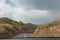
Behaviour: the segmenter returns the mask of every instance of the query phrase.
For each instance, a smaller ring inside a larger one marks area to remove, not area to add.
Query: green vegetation
[[[35,30],[37,25],[30,23],[28,23],[23,26],[27,27],[32,30]]]
[[[22,22],[18,22],[10,19],[8,18],[7,18],[3,17],[5,18],[0,18],[0,38],[10,38],[18,34],[20,34],[20,30],[21,28],[24,24]]]
[[[22,32],[31,32],[36,29],[36,26],[38,26],[30,23],[24,24],[22,21],[18,22],[5,17],[2,18],[0,18],[0,38],[12,38],[12,37],[22,33]],[[25,30],[26,30],[27,31],[25,31]]]

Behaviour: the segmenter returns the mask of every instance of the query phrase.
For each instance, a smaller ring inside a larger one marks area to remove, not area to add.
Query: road
[[[31,33],[23,33],[19,35],[18,35],[15,37],[12,38],[24,38],[29,37],[33,37]]]
[[[6,40],[60,40],[60,38],[31,38],[33,37],[31,33],[25,33],[18,35],[12,39],[3,39]],[[29,38],[26,38],[27,37]]]

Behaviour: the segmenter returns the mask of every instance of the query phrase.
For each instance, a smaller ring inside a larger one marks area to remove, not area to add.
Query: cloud
[[[2,1],[0,0],[0,16],[4,16],[4,14],[9,14],[9,13],[11,9],[12,8],[8,5],[4,3],[6,2],[3,0]]]
[[[11,0],[11,2],[13,2],[17,4],[19,4],[19,6],[22,5],[26,6],[24,5],[28,6],[32,6],[36,9],[46,10],[44,9],[51,10],[60,10],[60,6],[59,3],[60,5],[60,0]]]
[[[20,21],[21,20],[25,22],[31,22],[31,19],[36,19],[40,18],[41,19],[47,16],[48,15],[48,11],[46,10],[39,10],[33,9],[27,10],[21,7],[12,7],[4,2],[2,1],[0,1],[0,17],[8,17],[13,19],[17,21]]]
[[[12,11],[12,15],[11,13],[12,19],[14,16],[14,19],[19,21],[20,20],[24,21],[25,22],[31,22],[32,19],[41,19],[45,18],[48,14],[48,11],[46,10],[34,10],[36,9],[32,10],[34,9],[28,10],[26,10],[22,8],[14,8]]]
[[[55,15],[53,13],[60,13],[60,12],[50,11],[50,10],[44,9],[42,8],[43,10],[40,9],[34,9],[34,7],[31,7],[33,4],[30,4],[31,1],[33,3],[33,1],[35,2],[34,0],[32,1],[32,0],[29,2],[28,0],[28,4],[26,4],[24,5],[25,2],[27,2],[27,1],[24,2],[24,0],[19,0],[19,1],[16,0],[10,0],[6,2],[6,0],[0,0],[0,17],[8,17],[14,20],[13,20],[20,21],[20,20],[26,23],[29,22],[36,24],[44,23],[44,22],[50,21],[56,19],[54,17],[56,17],[56,14]],[[15,4],[16,6],[11,6],[12,4],[9,3],[13,3],[13,5]],[[36,3],[34,4],[36,6]],[[23,3],[23,5],[21,3]],[[18,2],[21,2],[21,3]],[[46,8],[43,6],[43,7]],[[42,6],[40,8],[42,7]],[[8,2],[8,3],[7,3]],[[23,2],[24,2],[24,3]],[[29,4],[29,5],[28,5]],[[24,6],[23,5],[24,5]],[[28,6],[27,5],[28,5]],[[31,5],[31,6],[30,6]],[[30,6],[30,7],[29,6]],[[37,8],[38,8],[38,7]]]

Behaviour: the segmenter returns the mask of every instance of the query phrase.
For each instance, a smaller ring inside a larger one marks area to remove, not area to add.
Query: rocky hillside
[[[60,21],[57,20],[57,21],[52,22],[44,24],[38,26],[36,30],[34,31],[33,35],[36,37],[60,37]]]
[[[22,22],[21,21],[19,22],[13,20],[5,17],[1,18],[0,19],[0,38],[12,38],[12,37],[17,35],[23,32],[23,33],[26,32],[30,33],[32,32],[34,32],[32,31],[36,29],[36,25],[29,23],[25,24]]]
[[[21,33],[21,28],[24,24],[22,22],[18,22],[8,18],[4,17],[2,18],[0,18],[0,38],[10,38]]]
[[[21,28],[23,33],[24,32],[30,33],[34,32],[35,28],[36,30],[37,25],[30,23],[26,23],[28,24],[23,24],[25,25]]]

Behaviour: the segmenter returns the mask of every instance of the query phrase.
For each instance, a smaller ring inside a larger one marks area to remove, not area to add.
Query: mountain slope
[[[36,30],[35,30],[33,34],[35,35],[33,36],[40,37],[60,37],[60,21],[56,20],[56,21],[44,24],[38,26]]]
[[[10,19],[8,18],[7,18],[3,17],[5,18],[0,18],[0,38],[9,38],[14,36],[15,35],[19,34],[20,32],[20,30],[23,25],[23,23],[22,22],[18,22]]]
[[[0,19],[0,38],[10,38],[19,34],[23,32],[25,32],[26,34],[26,32],[30,33],[34,31],[32,30],[35,30],[37,25],[30,23],[25,24],[22,22],[21,21],[19,22],[13,20],[5,17],[1,18]]]

